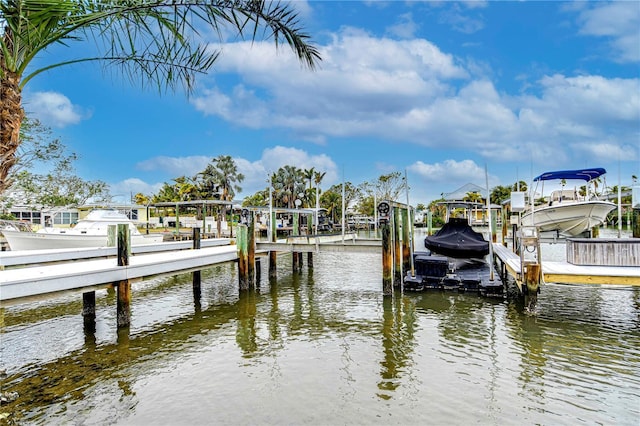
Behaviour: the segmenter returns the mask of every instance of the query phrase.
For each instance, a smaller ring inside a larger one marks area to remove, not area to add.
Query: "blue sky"
[[[484,186],[486,164],[491,187],[529,179],[545,171],[589,167],[606,167],[608,185],[631,185],[631,175],[640,176],[640,2],[546,2],[294,1],[302,22],[324,57],[317,71],[304,70],[286,46],[276,50],[270,41],[253,43],[230,38],[222,45],[223,53],[210,74],[199,77],[195,92],[189,98],[182,92],[159,94],[153,87],[143,88],[94,63],[54,69],[38,76],[26,86],[23,96],[26,114],[41,119],[78,156],[77,173],[85,179],[107,181],[117,200],[128,200],[130,193],[154,193],[165,182],[182,175],[191,176],[202,170],[213,157],[231,154],[246,177],[239,199],[266,187],[267,175],[285,164],[325,171],[324,188],[345,180],[358,184],[390,172],[407,170],[412,204],[428,202],[469,182]],[[93,47],[85,42],[51,49],[34,62],[38,68],[62,59],[85,57]]]

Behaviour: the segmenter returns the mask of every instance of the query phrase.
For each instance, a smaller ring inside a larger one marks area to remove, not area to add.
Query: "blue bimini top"
[[[568,170],[560,171],[556,171],[546,172],[534,178],[534,181],[539,181],[561,179],[574,179],[589,181],[598,177],[606,173],[606,170],[603,168],[593,168],[591,169]]]

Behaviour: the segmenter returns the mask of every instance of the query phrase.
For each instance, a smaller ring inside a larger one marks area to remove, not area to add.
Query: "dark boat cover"
[[[474,231],[468,223],[467,219],[451,218],[435,235],[425,237],[425,247],[433,252],[446,256],[456,258],[481,258],[489,253],[489,244],[480,233]]]

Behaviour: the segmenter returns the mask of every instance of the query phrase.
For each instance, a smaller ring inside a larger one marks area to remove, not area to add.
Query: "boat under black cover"
[[[482,258],[489,253],[489,244],[480,233],[474,231],[468,223],[467,219],[455,218],[451,218],[435,235],[425,237],[425,247],[431,251],[441,255],[456,258]]]

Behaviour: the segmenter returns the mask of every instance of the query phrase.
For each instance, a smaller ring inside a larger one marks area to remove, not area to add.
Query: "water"
[[[190,274],[133,283],[132,323],[129,330],[116,332],[115,293],[97,292],[96,332],[84,334],[81,295],[4,308],[0,354],[3,392],[19,392],[18,400],[0,407],[1,424],[139,425],[144,424],[290,424],[313,425],[338,424],[460,424],[503,425],[548,424],[558,425],[595,424],[637,425],[640,418],[640,289],[549,284],[543,287],[534,313],[527,312],[521,302],[447,292],[400,294],[384,299],[381,294],[381,262],[378,255],[315,253],[313,269],[298,274],[291,273],[290,256],[280,255],[277,281],[268,281],[265,261],[259,291],[238,295],[235,265],[222,265],[203,272],[201,303],[194,304]]]

